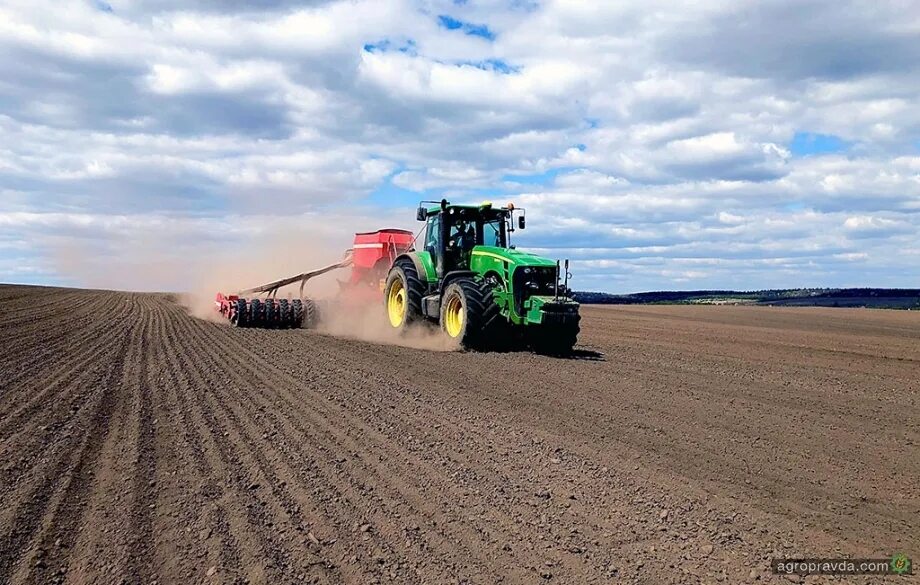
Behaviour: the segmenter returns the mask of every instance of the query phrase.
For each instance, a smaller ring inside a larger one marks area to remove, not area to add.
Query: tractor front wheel
[[[423,286],[414,264],[411,260],[398,260],[390,270],[388,274],[384,289],[385,306],[387,319],[390,325],[397,330],[404,331],[412,324],[422,319],[421,302],[423,291]]]
[[[462,347],[469,349],[484,349],[488,339],[487,333],[492,329],[499,311],[488,286],[471,279],[462,278],[456,280],[447,286],[441,300],[441,308],[440,321],[442,330],[451,338],[457,340]]]

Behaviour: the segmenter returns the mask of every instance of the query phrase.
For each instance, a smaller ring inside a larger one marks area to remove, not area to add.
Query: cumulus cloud
[[[157,0],[10,0],[0,13],[0,280],[81,283],[56,268],[54,250],[71,245],[104,252],[108,258],[160,231],[181,246],[241,245],[294,220],[313,231],[318,217],[334,217],[347,245],[348,230],[408,217],[414,200],[447,197],[458,199],[514,198],[532,217],[518,244],[575,259],[575,287],[626,292],[654,288],[723,287],[754,288],[808,285],[916,286],[920,240],[920,14],[910,2],[831,2],[827,0],[764,0],[748,5],[716,0],[677,7],[671,2],[595,2],[471,0],[273,0],[261,3]]]

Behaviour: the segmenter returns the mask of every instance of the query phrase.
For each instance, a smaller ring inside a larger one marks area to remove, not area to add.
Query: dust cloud
[[[397,331],[387,322],[382,298],[358,299],[349,294],[350,266],[308,279],[304,289],[304,296],[316,302],[319,318],[316,331],[332,336],[434,351],[451,351],[459,349],[458,344],[442,333],[438,327],[420,324],[403,333]],[[345,258],[344,249],[321,248],[302,240],[302,235],[292,238],[279,238],[269,243],[266,250],[254,248],[238,259],[238,266],[229,271],[216,267],[208,271],[193,291],[182,295],[182,302],[193,316],[221,323],[227,323],[215,310],[214,297],[217,291],[229,294],[294,275],[339,263]],[[293,299],[299,297],[299,281],[279,290],[277,298]],[[296,254],[276,255],[271,250],[297,250]],[[257,294],[246,298],[258,298]]]
[[[341,299],[319,300],[320,322],[317,328],[319,332],[335,336],[380,343],[434,351],[454,351],[459,349],[458,343],[446,335],[436,325],[420,324],[414,326],[404,333],[397,332],[387,321],[382,299],[379,303],[356,305]]]
[[[215,293],[235,294],[242,290],[254,287],[321,267],[341,262],[346,247],[339,248],[314,242],[305,234],[297,232],[271,234],[260,238],[257,242],[239,249],[218,251],[213,257],[213,261],[200,265],[188,282],[187,288],[180,296],[181,301],[193,316],[216,322],[227,322],[215,311]],[[280,289],[278,298],[295,298],[299,293],[299,283]],[[333,291],[334,283],[325,280],[314,292]],[[314,288],[319,283],[310,283]]]

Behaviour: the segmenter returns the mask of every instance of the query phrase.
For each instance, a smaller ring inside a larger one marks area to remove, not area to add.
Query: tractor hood
[[[487,266],[496,263],[509,264],[508,268],[512,269],[517,266],[538,266],[555,267],[556,261],[528,252],[515,249],[487,246],[477,246],[473,248],[471,261],[472,269],[478,271]]]

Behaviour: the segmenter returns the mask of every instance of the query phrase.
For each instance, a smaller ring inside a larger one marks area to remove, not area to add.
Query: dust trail
[[[275,236],[262,245],[249,247],[245,253],[235,255],[232,262],[219,262],[199,272],[194,288],[181,296],[183,304],[193,316],[220,323],[227,323],[215,310],[214,297],[218,291],[228,294],[336,263],[342,260],[346,247],[319,246],[301,233]],[[317,331],[333,336],[434,351],[453,351],[459,349],[458,344],[445,335],[436,326],[420,325],[402,334],[392,328],[385,318],[382,296],[361,302],[350,299],[347,294],[350,268],[344,268],[310,279],[304,290],[305,297],[316,301],[319,308],[320,320]],[[293,284],[279,290],[278,298],[296,298],[299,294],[299,284]]]
[[[268,234],[258,242],[232,251],[223,250],[212,255],[213,261],[202,267],[191,280],[186,291],[181,295],[182,303],[193,316],[211,321],[225,323],[215,309],[214,301],[216,293],[234,294],[240,291],[337,262],[342,259],[345,247],[317,243],[303,232]],[[298,285],[292,285],[279,290],[279,298],[295,298],[299,293]]]
[[[369,305],[357,306],[344,301],[331,299],[320,302],[321,321],[317,329],[321,332],[335,336],[434,351],[459,351],[459,344],[441,331],[436,325],[420,324],[413,327],[406,333],[397,332],[387,321],[384,308],[383,300]]]

